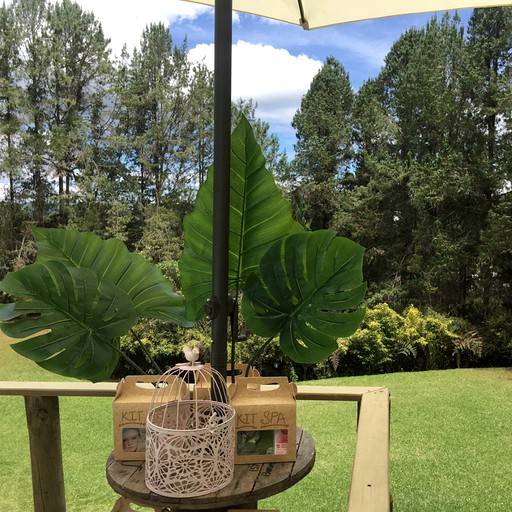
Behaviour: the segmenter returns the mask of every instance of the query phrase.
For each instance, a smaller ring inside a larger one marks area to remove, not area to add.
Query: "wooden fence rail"
[[[116,383],[56,382],[0,382],[0,395],[24,396],[29,436],[34,504],[34,512],[65,512],[66,508],[64,489],[59,409],[59,396],[115,397]],[[383,387],[310,386],[298,385],[297,400],[354,401],[358,403],[358,418],[355,453],[347,512],[390,512],[392,508],[389,477],[390,398],[388,389]]]

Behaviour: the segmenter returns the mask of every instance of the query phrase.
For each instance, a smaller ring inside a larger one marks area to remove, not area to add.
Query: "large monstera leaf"
[[[253,332],[262,336],[272,336],[279,334],[281,349],[294,361],[304,363],[318,362],[329,356],[337,347],[337,338],[350,336],[357,329],[365,314],[365,309],[355,309],[363,298],[367,286],[362,281],[362,260],[364,249],[357,244],[330,231],[322,230],[313,232],[304,232],[292,235],[275,243],[261,260],[259,276],[253,275],[247,280],[242,305],[242,315]]]
[[[7,275],[0,285],[0,289],[9,294],[26,300],[0,306],[1,331],[12,338],[23,338],[35,336],[12,345],[14,350],[48,370],[61,375],[99,381],[109,378],[119,359],[119,336],[126,333],[136,320],[136,314],[130,298],[124,291],[104,281],[100,282],[95,272],[89,269],[68,267],[58,261],[49,261],[45,263],[34,264]]]
[[[259,263],[261,258],[273,243],[285,236],[302,230],[301,226],[292,218],[291,207],[278,190],[272,176],[265,167],[265,160],[260,147],[256,141],[251,126],[243,117],[231,138],[230,207],[229,258],[228,276],[230,289],[238,288],[243,289],[245,279],[252,273],[259,274]],[[205,315],[204,308],[212,293],[213,183],[215,172],[210,168],[206,181],[199,190],[194,211],[185,217],[184,224],[185,235],[184,250],[179,262],[182,286],[186,301],[186,316],[191,320],[197,320]]]
[[[35,228],[34,232],[38,249],[36,263],[44,263],[50,261],[59,261],[70,267],[88,268],[94,271],[101,282],[105,281],[125,291],[131,299],[138,317],[154,318],[169,321],[185,327],[190,327],[192,323],[185,320],[183,297],[174,292],[171,284],[162,274],[158,268],[146,262],[142,256],[130,252],[120,240],[113,239],[105,240],[89,232],[79,232],[71,230]]]

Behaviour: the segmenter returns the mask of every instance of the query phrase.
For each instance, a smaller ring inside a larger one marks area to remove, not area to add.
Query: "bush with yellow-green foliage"
[[[401,315],[390,308],[385,302],[367,310],[366,316],[358,331],[350,337],[338,340],[339,348],[326,362],[317,365],[317,373],[322,376],[358,375],[405,371],[412,371],[450,368],[473,365],[482,353],[482,340],[478,335],[464,320],[457,318],[450,318],[434,312],[422,313],[417,307],[409,306]]]

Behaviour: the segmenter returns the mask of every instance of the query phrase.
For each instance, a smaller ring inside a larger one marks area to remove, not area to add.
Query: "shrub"
[[[141,321],[132,329],[132,333],[121,338],[121,350],[141,368],[144,372],[152,374],[158,373],[156,368],[152,364],[149,357],[153,358],[163,372],[177,364],[184,361],[183,346],[187,344],[197,346],[200,350],[200,360],[208,363],[210,352],[210,337],[206,333],[204,324],[200,323],[193,329],[185,329],[170,323],[152,319]],[[136,374],[141,373],[122,357],[112,377],[118,379],[130,374]]]
[[[326,361],[316,366],[318,377],[346,376],[402,371],[454,368],[471,365],[480,357],[482,350],[482,339],[464,320],[457,318],[449,318],[431,311],[424,314],[416,307],[410,306],[400,315],[392,309],[385,302],[368,309],[366,316],[359,330],[349,338],[338,340],[339,349]]]
[[[409,306],[400,315],[385,302],[368,309],[360,328],[349,338],[338,340],[338,349],[326,360],[315,365],[294,363],[280,350],[278,338],[271,341],[254,362],[254,366],[265,376],[286,376],[293,381],[345,376],[475,366],[483,352],[483,342],[478,332],[463,319],[444,316],[432,311],[424,313],[414,306]],[[121,349],[146,372],[156,373],[145,351],[154,358],[163,371],[184,360],[182,348],[185,344],[196,345],[201,349],[200,361],[209,362],[211,341],[209,322],[201,321],[194,329],[183,329],[171,324],[154,320],[148,320],[140,323],[133,329],[136,335],[125,336],[121,341]],[[250,335],[247,340],[236,344],[236,362],[249,363],[266,339]],[[498,319],[493,325],[496,338],[506,348],[505,339],[509,340],[512,332],[512,322],[507,323],[504,317]],[[137,371],[122,359],[114,375],[118,378]],[[241,334],[248,334],[242,321]],[[175,269],[171,264],[166,270],[171,274]],[[509,353],[512,359],[512,347],[509,343]]]
[[[486,340],[482,351],[482,358],[485,365],[492,366],[508,366],[512,365],[512,314],[504,309],[498,309],[487,319],[482,328],[483,334]]]
[[[314,371],[314,365],[301,365],[292,361],[283,353],[279,347],[279,341],[274,338],[256,359],[253,366],[260,371],[263,376],[286,376],[292,381],[298,380],[297,369],[300,374],[300,380],[307,380],[307,373],[311,373],[310,378],[315,378]],[[236,361],[241,363],[248,364],[253,358],[261,346],[265,343],[265,339],[255,336],[251,336],[245,341],[236,344]]]

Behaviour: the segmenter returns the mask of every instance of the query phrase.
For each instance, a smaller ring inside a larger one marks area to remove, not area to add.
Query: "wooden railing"
[[[388,389],[383,387],[359,387],[313,386],[298,385],[297,400],[354,401],[358,403],[358,418],[355,453],[347,512],[390,512],[392,508],[389,475],[390,398]],[[59,396],[115,397],[116,383],[92,383],[0,382],[0,395],[24,396],[29,436],[34,504],[34,512],[66,512],[63,475],[59,409]]]

